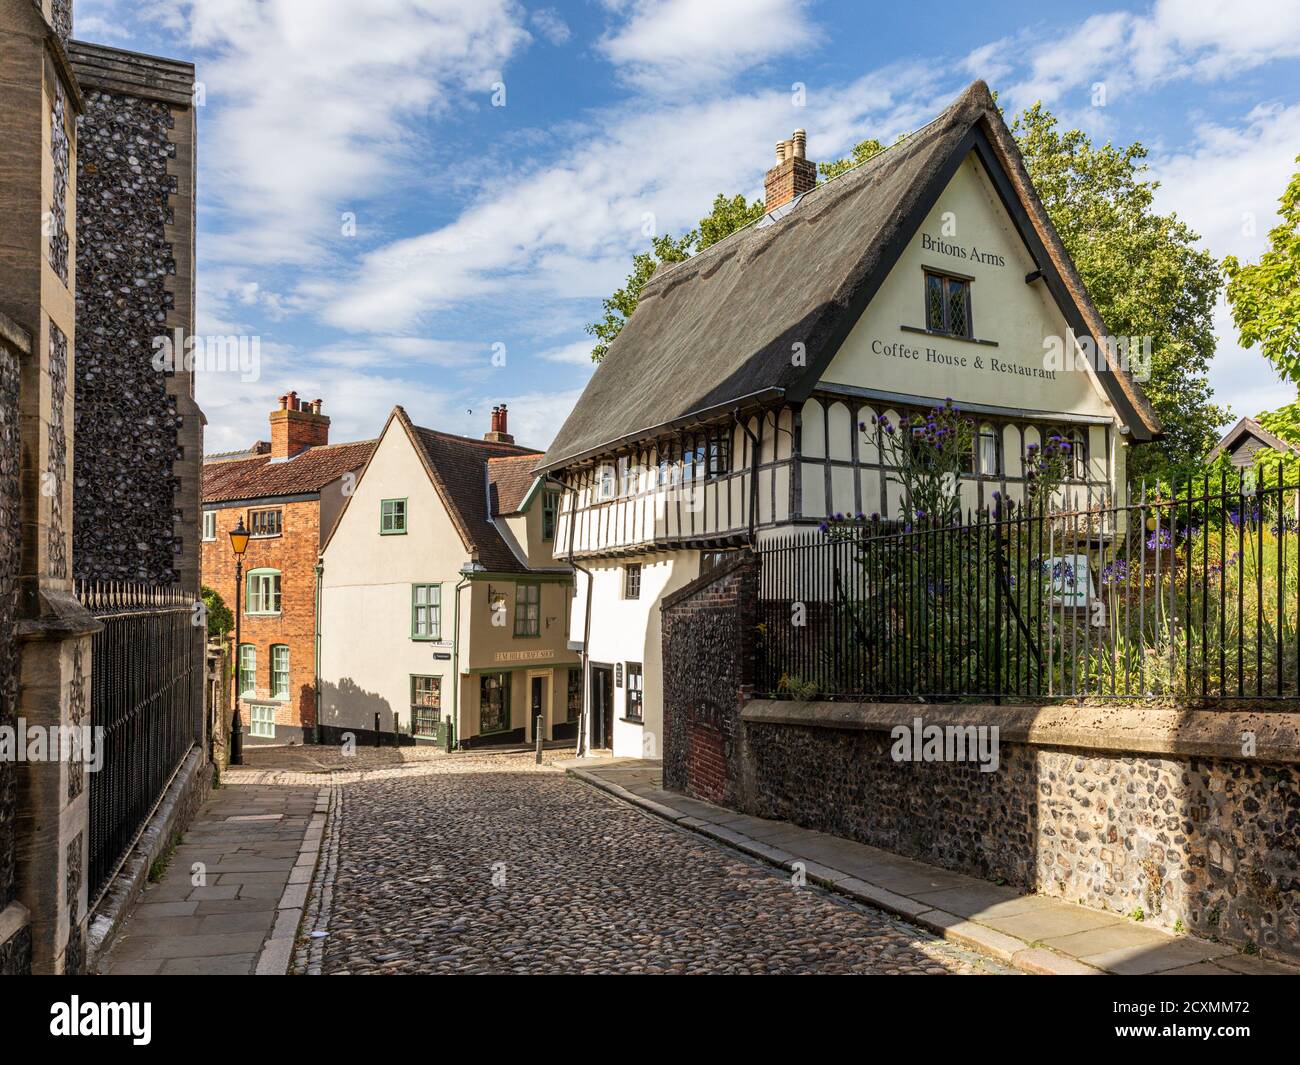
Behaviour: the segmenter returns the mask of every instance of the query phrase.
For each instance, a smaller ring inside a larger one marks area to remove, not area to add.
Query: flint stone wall
[[[174,524],[177,486],[173,466],[182,456],[179,438],[183,421],[163,374],[153,368],[154,338],[168,334],[167,322],[174,298],[165,281],[176,272],[176,259],[165,229],[172,220],[171,197],[178,183],[167,167],[177,148],[168,136],[175,123],[167,103],[94,89],[86,93],[86,110],[78,125],[77,183],[78,193],[74,560],[77,579],[123,580],[168,586],[177,580],[176,557],[182,546]]]
[[[752,569],[747,562],[695,582],[664,602],[664,786],[756,816],[786,820],[972,875],[1125,915],[1141,910],[1145,921],[1166,929],[1180,929],[1292,960],[1300,958],[1300,713],[1213,712],[1135,707],[906,705],[796,702],[746,698],[758,632],[753,623]],[[999,727],[999,767],[983,773],[977,761],[895,761],[892,728],[925,724]],[[1250,756],[1243,753],[1244,735],[1254,743]]]
[[[1278,714],[1201,716],[1135,709],[1118,715],[1130,721],[1155,714],[1189,719],[1169,724],[1165,753],[1125,750],[1124,723],[1115,721],[1110,743],[1089,748],[1086,728],[1055,732],[1050,722],[1024,727],[1033,710],[989,706],[963,718],[956,709],[909,706],[875,707],[853,719],[856,706],[753,702],[742,712],[742,809],[757,816],[784,819],[976,876],[1126,915],[1141,910],[1145,922],[1300,958],[1300,768],[1293,762],[1296,715]],[[999,766],[983,773],[976,762],[898,762],[891,757],[891,727],[911,724],[916,716],[930,723],[1000,723]],[[1240,757],[1240,731],[1270,736],[1253,759]],[[1201,756],[1177,748],[1206,726],[1219,738],[1189,744],[1221,756]]]
[[[16,723],[18,642],[17,635],[18,585],[20,559],[20,480],[21,446],[19,416],[19,354],[0,338],[0,726],[14,727]],[[13,900],[15,888],[15,836],[16,768],[13,762],[0,762],[0,912]],[[0,973],[9,971],[0,959]],[[19,950],[15,944],[6,948],[11,952]],[[7,949],[0,943],[0,951]]]

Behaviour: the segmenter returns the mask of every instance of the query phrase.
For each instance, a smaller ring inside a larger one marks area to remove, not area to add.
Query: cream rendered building
[[[1063,500],[1080,504],[1123,496],[1127,446],[1152,439],[1160,427],[1123,360],[1140,345],[1113,344],[1034,191],[1018,152],[985,84],[977,81],[935,121],[855,169],[819,186],[800,132],[778,146],[778,164],[767,174],[767,216],[684,262],[659,269],[540,466],[563,491],[556,552],[575,566],[571,645],[584,654],[584,741],[622,756],[660,757],[663,732],[659,610],[665,596],[689,584],[733,549],[836,515],[898,515],[902,491],[871,430],[872,416],[898,417],[951,400],[976,420],[977,436],[960,492],[971,512],[991,506],[994,494],[1023,498],[1026,450],[1055,433],[1073,444],[1073,463]]]
[[[540,453],[512,444],[504,407],[493,411],[493,430],[481,441],[417,427],[399,406],[392,412],[370,460],[361,471],[321,553],[318,687],[321,725],[327,742],[348,731],[394,729],[432,741],[439,720],[454,721],[456,741],[464,746],[533,741],[535,717],[542,716],[544,740],[574,738],[580,704],[579,657],[568,649],[567,615],[572,579],[570,567],[552,557],[559,495],[532,474]]]

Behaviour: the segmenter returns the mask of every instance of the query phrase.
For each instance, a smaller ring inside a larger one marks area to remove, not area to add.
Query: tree
[[[1158,183],[1147,178],[1146,150],[1139,142],[1120,149],[1108,143],[1095,148],[1087,135],[1077,129],[1062,133],[1054,116],[1038,103],[1018,116],[1011,126],[1031,177],[1053,223],[1112,335],[1151,339],[1150,375],[1143,387],[1163,425],[1163,439],[1130,453],[1130,475],[1173,475],[1192,468],[1213,444],[1228,412],[1212,403],[1207,373],[1216,346],[1211,318],[1221,283],[1218,265],[1209,253],[1196,247],[1199,236],[1173,214],[1159,215],[1152,207]]]
[[[1223,270],[1228,280],[1227,296],[1243,347],[1251,348],[1258,343],[1264,355],[1283,377],[1300,386],[1300,172],[1296,172],[1281,197],[1281,222],[1269,232],[1269,248],[1255,265],[1242,265],[1234,255],[1224,259]]]
[[[758,200],[747,203],[744,196],[739,194],[728,200],[721,192],[715,197],[710,214],[699,221],[699,241],[696,250],[701,251],[713,245],[732,233],[762,218],[765,212],[764,201]]]
[[[860,142],[852,149],[851,156],[831,162],[825,162],[818,164],[818,172],[822,179],[827,180],[838,176],[842,173],[868,160],[885,149],[884,145],[876,139],[867,139]]]
[[[698,227],[675,239],[667,235],[652,238],[652,250],[634,255],[633,268],[624,285],[602,301],[603,316],[600,320],[585,327],[585,331],[596,338],[597,342],[592,351],[592,361],[600,362],[634,310],[644,286],[660,265],[683,261],[695,252],[704,250],[734,232],[763,217],[764,205],[762,201],[748,202],[740,193],[729,199],[720,193],[715,197],[710,214],[701,219]]]
[[[234,627],[234,619],[232,613],[225,603],[223,597],[211,587],[203,586],[201,590],[201,597],[206,609],[207,625],[207,632],[209,636],[222,636]]]
[[[675,263],[687,259],[698,238],[698,232],[692,229],[677,240],[667,235],[652,237],[652,250],[634,255],[633,268],[624,285],[602,301],[603,315],[599,321],[587,324],[584,330],[598,340],[592,350],[592,359],[595,363],[603,360],[613,342],[635,309],[642,289],[661,263]]]

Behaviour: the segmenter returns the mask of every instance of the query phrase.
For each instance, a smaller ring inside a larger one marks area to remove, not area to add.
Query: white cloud
[[[210,117],[203,132],[203,165],[209,205],[215,209],[219,235],[209,238],[209,254],[226,263],[319,265],[319,257],[342,250],[341,212],[358,211],[408,163],[410,122],[447,109],[453,99],[480,94],[485,102],[503,63],[528,41],[520,10],[509,0],[479,0],[472,4],[443,0],[271,0],[191,0],[191,39],[201,56],[199,75],[206,88]]]
[[[571,38],[571,30],[560,14],[554,8],[542,8],[533,12],[530,18],[530,23],[537,32],[552,45],[559,46],[564,44]]]
[[[609,4],[628,19],[600,42],[600,51],[618,68],[623,79],[643,90],[664,93],[702,90],[727,80],[744,70],[773,57],[809,49],[818,36],[807,16],[805,0],[637,0]]]
[[[593,366],[591,356],[594,340],[590,338],[539,352],[537,357],[543,361],[578,366]]]
[[[1152,160],[1152,171],[1161,184],[1155,206],[1163,212],[1174,211],[1193,228],[1216,258],[1233,253],[1245,261],[1255,261],[1268,246],[1268,232],[1278,221],[1278,201],[1296,167],[1295,158],[1300,148],[1300,103],[1289,107],[1259,106],[1248,113],[1240,126],[1202,123],[1192,144],[1182,151]],[[1219,402],[1231,405],[1236,416],[1257,414],[1295,400],[1295,388],[1282,382],[1256,348],[1251,351],[1241,348],[1227,305],[1221,300],[1214,317],[1218,346],[1209,377]]]
[[[1159,0],[1146,16],[1119,12],[1090,16],[1074,30],[1028,51],[1028,71],[1007,90],[1017,109],[1040,99],[1051,106],[1076,89],[1104,82],[1108,99],[1183,77],[1216,82],[1277,59],[1300,57],[1300,6],[1292,0]]]
[[[565,141],[582,143],[582,151],[531,172],[521,172],[495,185],[451,223],[433,231],[387,244],[364,256],[355,276],[343,276],[312,291],[327,322],[352,331],[417,328],[432,315],[470,300],[591,298],[607,295],[627,274],[629,253],[648,247],[647,224],[656,233],[677,233],[695,224],[719,191],[738,189],[760,197],[763,172],[770,166],[774,133],[801,125],[810,130],[809,155],[834,159],[868,134],[887,140],[928,120],[947,100],[933,100],[932,74],[919,66],[881,70],[841,88],[811,93],[806,107],[796,109],[786,93],[771,92],[652,107],[641,105],[606,112],[590,127],[565,133]]]

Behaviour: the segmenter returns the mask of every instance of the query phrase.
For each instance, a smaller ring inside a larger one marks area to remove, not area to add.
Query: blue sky
[[[76,0],[76,37],[195,61],[200,82],[199,332],[259,336],[262,356],[258,380],[207,372],[198,381],[210,452],[240,447],[266,434],[266,414],[285,390],[324,399],[334,441],[374,436],[396,402],[421,424],[477,435],[486,430],[490,406],[507,401],[519,442],[545,447],[592,372],[584,329],[653,232],[679,232],[695,223],[719,191],[759,196],[775,141],[805,127],[811,159],[836,158],[869,135],[887,142],[933,117],[973,78],[984,77],[1011,113],[1038,99],[1097,139],[1144,142],[1162,187],[1157,205],[1186,219],[1215,255],[1259,256],[1300,148],[1300,6],[1292,0],[1187,0],[1156,4],[996,3],[944,6],[784,0],[581,0],[537,4],[498,0]],[[1251,415],[1295,399],[1257,353],[1241,350],[1222,306],[1212,379],[1219,401]],[[1098,83],[1105,84],[1104,107],[1092,102]]]

